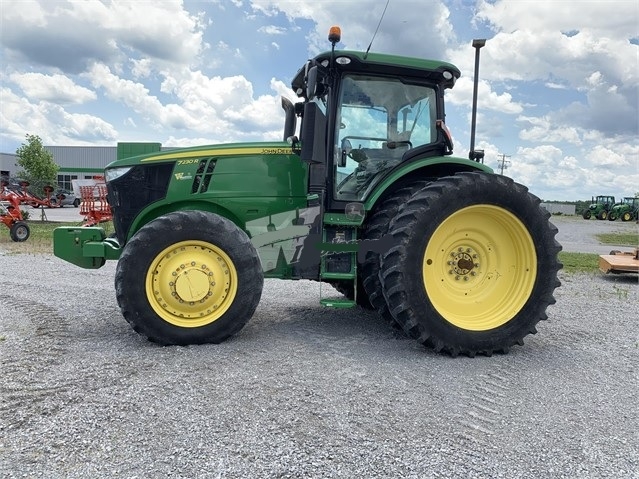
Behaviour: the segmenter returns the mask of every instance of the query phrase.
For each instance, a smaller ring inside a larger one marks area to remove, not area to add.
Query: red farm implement
[[[109,205],[107,201],[107,191],[105,183],[96,183],[95,185],[89,186],[80,186],[81,203],[80,214],[85,217],[83,226],[94,226],[100,223],[112,220],[112,213]]]
[[[29,182],[24,181],[20,183],[21,189],[14,191],[20,200],[20,203],[28,205],[34,208],[45,207],[51,208],[60,206],[59,201],[58,203],[52,195],[54,189],[50,186],[43,187],[46,197],[42,198],[28,191]]]
[[[6,189],[4,185],[0,191],[0,222],[4,223],[10,230],[10,236],[13,241],[18,242],[26,241],[31,233],[28,225],[23,219],[20,207],[21,202],[19,196],[15,192]]]

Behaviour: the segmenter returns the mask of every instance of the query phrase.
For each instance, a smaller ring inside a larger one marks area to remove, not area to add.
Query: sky
[[[282,95],[296,100],[289,83],[308,58],[331,48],[326,36],[331,25],[340,25],[343,37],[336,49],[366,50],[379,26],[370,51],[442,60],[455,64],[463,73],[454,88],[446,93],[446,122],[454,137],[455,156],[467,157],[469,147],[475,50],[471,40],[484,37],[487,43],[481,50],[476,147],[485,151],[485,164],[523,184],[544,201],[588,200],[595,195],[633,196],[639,189],[639,0],[387,0],[268,0],[88,0],[84,1],[40,0],[0,0],[0,153],[14,153],[29,134],[38,135],[46,146],[113,146],[120,141],[147,141],[175,147],[234,142],[281,140],[285,118],[279,102]]]

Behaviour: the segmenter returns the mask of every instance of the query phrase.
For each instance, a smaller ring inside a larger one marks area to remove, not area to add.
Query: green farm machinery
[[[54,255],[83,268],[100,268],[108,260],[117,260],[114,290],[123,315],[135,331],[162,345],[218,343],[239,332],[254,314],[261,297],[264,278],[307,279],[331,284],[343,296],[318,298],[322,305],[338,308],[361,306],[372,308],[421,344],[455,356],[506,352],[536,330],[559,285],[557,231],[536,196],[507,177],[496,174],[482,162],[483,152],[474,149],[475,96],[469,159],[452,156],[453,142],[445,123],[444,91],[453,87],[461,71],[447,62],[364,52],[334,50],[340,31],[334,27],[328,36],[333,48],[305,62],[292,80],[291,88],[300,101],[281,100],[286,117],[282,142],[228,144],[165,150],[158,144],[119,144],[119,159],[106,167],[105,178],[116,235],[107,237],[102,227],[60,227],[54,233]],[[475,40],[476,63],[484,40]]]
[[[585,219],[589,219],[593,217],[599,220],[604,220],[608,219],[609,212],[615,204],[615,196],[607,196],[601,195],[592,198],[591,203],[585,211],[584,210],[583,217]]]
[[[613,221],[620,218],[624,221],[638,220],[639,216],[639,197],[624,197],[621,203],[615,204],[610,210],[608,214],[608,220]]]

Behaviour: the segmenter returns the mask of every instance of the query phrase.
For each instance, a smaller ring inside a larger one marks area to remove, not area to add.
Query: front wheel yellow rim
[[[145,286],[147,298],[152,308],[164,321],[179,327],[202,327],[221,318],[234,302],[237,292],[238,278],[236,269],[230,257],[217,246],[201,241],[183,241],[170,246],[159,253],[153,260],[147,272]]]
[[[483,331],[499,327],[513,319],[524,306],[532,293],[537,273],[537,259],[534,242],[525,225],[511,212],[493,205],[476,205],[461,209],[450,216],[437,227],[426,247],[423,262],[423,279],[427,295],[432,305],[446,321],[464,330]]]

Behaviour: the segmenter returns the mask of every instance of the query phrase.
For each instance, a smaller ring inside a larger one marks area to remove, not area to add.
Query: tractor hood
[[[159,144],[138,144],[141,145],[156,145],[153,151],[142,154],[126,155],[127,149],[121,146],[131,144],[118,144],[118,159],[106,166],[107,176],[109,170],[128,166],[132,166],[152,162],[157,162],[183,160],[206,157],[221,157],[251,155],[256,155],[288,154],[292,153],[291,146],[285,142],[255,142],[251,143],[234,143],[183,148],[164,148],[163,150]]]

